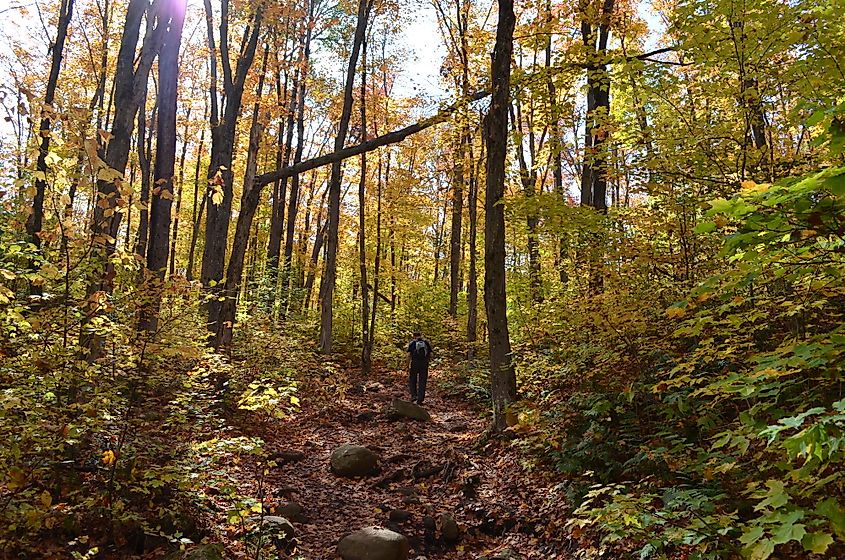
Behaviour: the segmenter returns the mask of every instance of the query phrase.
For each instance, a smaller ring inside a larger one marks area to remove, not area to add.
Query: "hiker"
[[[424,400],[428,374],[428,367],[433,348],[427,340],[423,339],[420,332],[417,331],[413,333],[413,339],[409,344],[407,350],[409,362],[409,386],[412,402],[421,406]]]

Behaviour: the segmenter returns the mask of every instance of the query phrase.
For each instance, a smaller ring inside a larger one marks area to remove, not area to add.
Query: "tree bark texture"
[[[506,408],[517,398],[515,373],[511,361],[511,350],[508,326],[505,269],[505,224],[503,203],[508,135],[508,116],[510,80],[510,69],[513,47],[513,34],[515,23],[513,0],[498,0],[499,13],[497,30],[491,68],[492,98],[485,129],[487,152],[487,166],[485,237],[485,263],[484,296],[487,315],[491,384],[495,430],[502,431],[506,426]]]

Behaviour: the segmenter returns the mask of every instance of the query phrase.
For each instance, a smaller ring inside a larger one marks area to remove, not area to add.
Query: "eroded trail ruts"
[[[331,403],[308,407],[307,394],[303,394],[303,411],[278,425],[272,433],[263,434],[270,455],[278,454],[280,466],[272,470],[267,481],[268,493],[278,508],[289,501],[302,505],[304,517],[296,524],[300,553],[308,559],[334,559],[338,539],[369,524],[387,527],[405,535],[411,543],[411,558],[479,558],[483,557],[540,558],[567,558],[569,546],[558,538],[561,528],[555,524],[564,498],[553,490],[554,484],[536,473],[526,474],[519,464],[518,454],[507,442],[482,439],[487,425],[481,410],[458,394],[446,394],[438,382],[443,372],[432,370],[425,406],[433,418],[426,422],[391,418],[386,412],[393,397],[407,398],[406,373],[380,370],[363,379],[357,371],[349,370],[352,389]],[[329,456],[334,449],[345,443],[363,444],[380,454],[379,473],[360,479],[339,478],[330,471]],[[460,528],[459,541],[448,544],[444,538],[441,513],[454,517]]]

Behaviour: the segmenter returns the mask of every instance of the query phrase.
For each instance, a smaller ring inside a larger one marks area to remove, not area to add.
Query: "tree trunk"
[[[51,68],[47,83],[39,130],[39,151],[36,166],[35,194],[32,204],[32,210],[26,222],[26,229],[31,241],[37,248],[41,248],[41,239],[39,234],[43,226],[45,192],[47,184],[47,157],[49,153],[51,137],[51,122],[54,117],[55,111],[53,104],[64,52],[64,45],[69,24],[72,17],[74,0],[62,0],[58,19],[56,41],[51,45],[52,53]],[[32,286],[32,294],[40,294],[42,289],[38,286]]]
[[[191,108],[189,105],[186,114],[186,118],[183,136],[183,143],[180,157],[178,187],[176,197],[176,206],[173,218],[173,230],[171,238],[170,254],[169,275],[174,276],[175,270],[180,213],[184,189],[184,174],[187,152],[189,127]]]
[[[117,61],[114,83],[114,112],[111,135],[102,163],[121,175],[125,170],[129,155],[134,118],[146,95],[149,72],[161,46],[164,25],[154,25],[153,8],[144,0],[130,0],[127,9],[127,15]],[[100,290],[110,293],[112,288],[113,271],[107,260],[114,251],[121,215],[116,209],[122,199],[117,183],[105,167],[99,167],[93,229],[95,243],[101,248],[100,255],[104,260],[102,277],[96,279],[89,288],[89,293]],[[147,11],[147,27],[141,49],[140,55],[136,56],[136,48],[140,33],[141,18]]]
[[[163,25],[154,25],[153,9],[145,0],[129,0],[117,61],[112,96],[115,107],[110,139],[101,159],[101,152],[93,143],[85,147],[92,169],[98,180],[94,197],[92,225],[93,253],[99,269],[90,277],[86,291],[87,301],[80,337],[80,346],[87,351],[87,360],[92,361],[98,359],[102,352],[102,336],[85,328],[101,311],[105,298],[101,295],[110,295],[113,289],[114,268],[109,259],[114,253],[122,214],[116,210],[123,202],[119,179],[125,171],[130,151],[134,120],[142,98],[146,94],[149,71],[161,46]],[[140,32],[141,20],[147,12],[147,25],[140,53],[136,53]]]
[[[450,241],[450,295],[448,313],[453,318],[457,318],[458,297],[460,289],[461,239],[463,208],[463,196],[465,184],[465,161],[464,152],[466,148],[466,136],[462,131],[459,145],[454,172],[452,196],[452,207]]]
[[[257,165],[257,158],[262,128],[259,117],[261,104],[257,101],[254,105],[248,145],[247,160],[241,202],[223,293],[225,298],[221,306],[214,345],[215,349],[228,348],[231,344],[237,307],[238,295],[242,279],[247,248],[253,221],[261,196],[261,188],[254,185]],[[264,86],[269,48],[269,43],[265,48],[256,94],[257,99],[261,98]]]
[[[285,231],[285,205],[287,194],[288,177],[283,177],[276,181],[274,188],[274,196],[268,245],[268,267],[271,272],[271,293],[275,296],[278,279],[281,244]],[[302,67],[298,63],[295,68],[291,89],[287,91],[287,71],[285,76],[284,95],[288,100],[284,128],[285,134],[279,136],[277,156],[277,161],[286,166],[289,165],[294,133],[294,126],[299,105],[298,100],[300,76],[302,72]],[[283,285],[282,292],[282,300],[280,304],[280,317],[284,317],[288,301],[288,295]],[[288,215],[287,225],[292,225]]]
[[[547,81],[548,105],[547,114],[550,121],[550,136],[549,143],[552,172],[555,193],[560,200],[561,204],[567,204],[567,198],[563,183],[562,152],[560,125],[560,121],[556,88],[551,70],[552,64],[552,33],[553,25],[551,0],[547,0],[546,6],[548,29],[549,34],[546,45],[545,67],[548,73]],[[566,259],[568,252],[567,238],[563,231],[564,225],[562,220],[557,224],[560,229],[555,263],[560,283],[565,285],[568,281],[568,275],[566,269]]]
[[[153,333],[157,328],[157,319],[161,298],[160,284],[164,277],[168,261],[168,253],[170,242],[171,208],[173,199],[176,149],[176,121],[179,68],[179,54],[186,4],[186,0],[167,0],[160,16],[160,25],[168,25],[159,57],[158,72],[159,78],[156,155],[155,164],[155,178],[150,215],[150,232],[147,256],[147,268],[153,276],[151,302],[144,309],[140,327]]]
[[[324,354],[330,354],[332,350],[332,332],[334,291],[336,276],[338,241],[338,234],[340,214],[341,164],[339,160],[332,164],[329,186],[327,232],[325,266],[325,274],[322,280],[321,294],[320,350]],[[342,150],[345,143],[352,111],[354,78],[359,53],[366,29],[372,0],[359,0],[356,29],[353,40],[349,63],[347,68],[343,107],[334,146],[335,153]]]
[[[477,264],[477,219],[478,183],[478,169],[475,164],[472,140],[468,146],[468,153],[473,171],[470,176],[468,200],[469,240],[469,262],[467,296],[467,329],[466,336],[467,342],[475,342],[477,337],[478,299]]]
[[[366,230],[365,226],[366,206],[366,187],[367,159],[366,154],[361,154],[358,194],[359,215],[358,246],[359,267],[361,290],[361,332],[362,350],[361,355],[362,369],[366,374],[371,370],[371,349],[369,345],[369,289],[367,275],[366,252]],[[361,136],[362,140],[367,141],[366,101],[367,43],[366,35],[362,42],[360,98]]]
[[[382,198],[383,186],[387,184],[389,180],[390,166],[390,153],[388,150],[387,155],[387,162],[383,180],[382,177],[382,163],[380,154],[379,161],[377,191],[376,226],[376,246],[373,271],[373,301],[371,311],[369,334],[369,339],[365,342],[367,354],[370,362],[375,340],[375,335],[380,283],[380,273],[382,246]]]
[[[307,277],[305,283],[304,290],[303,309],[309,308],[311,298],[317,270],[318,266],[319,255],[325,242],[328,223],[321,223],[322,217],[322,205],[317,217],[315,242],[312,251],[308,267]]]
[[[607,213],[606,193],[607,189],[607,154],[605,148],[607,132],[603,126],[604,122],[609,117],[610,103],[610,78],[607,71],[606,54],[610,28],[610,20],[614,7],[614,0],[603,0],[598,25],[594,25],[588,18],[586,11],[588,0],[582,0],[581,7],[582,11],[581,34],[588,53],[587,67],[587,104],[581,184],[581,204],[591,206],[601,213]]]
[[[152,138],[155,132],[156,120],[158,109],[158,95],[150,116],[153,128],[148,135],[147,130],[146,100],[147,96],[145,92],[142,100],[138,117],[137,149],[141,179],[141,188],[139,198],[139,223],[133,250],[139,260],[144,261],[148,242],[149,226],[150,186],[152,179],[152,169],[150,160],[152,148]]]
[[[507,153],[510,75],[515,17],[513,10],[513,0],[498,0],[499,16],[491,67],[492,85],[492,98],[485,129],[487,149],[487,168],[485,236],[485,304],[487,315],[494,424],[494,429],[501,431],[507,426],[506,414],[508,406],[517,399],[515,373],[511,361],[511,350],[508,326],[505,269],[505,225],[503,204],[505,177],[505,165]]]
[[[195,253],[197,240],[203,211],[207,197],[205,195],[205,188],[203,188],[203,196],[198,205],[200,186],[200,173],[202,156],[204,148],[204,144],[206,128],[203,126],[200,137],[200,141],[196,153],[196,158],[194,176],[194,191],[192,211],[192,229],[189,250],[188,262],[186,272],[186,277],[188,281],[192,281],[194,276]],[[208,108],[207,104],[204,113],[203,121],[208,120]]]
[[[262,7],[257,9],[252,19],[250,32],[238,58],[234,74],[229,62],[230,58],[228,43],[228,0],[221,0],[220,45],[220,58],[223,74],[224,108],[222,118],[218,123],[219,112],[216,87],[216,65],[217,51],[214,41],[210,0],[205,0],[210,55],[212,60],[211,122],[212,132],[210,161],[208,170],[209,188],[207,195],[211,200],[206,209],[205,240],[201,270],[201,281],[206,290],[212,294],[206,306],[208,327],[214,343],[217,339],[221,307],[221,292],[233,199],[233,173],[232,168],[237,119],[240,114],[245,81],[255,56],[262,19]]]
[[[282,291],[283,297],[281,315],[285,316],[291,297],[291,272],[296,218],[298,213],[300,184],[300,173],[292,176],[288,208],[288,220],[286,224],[282,278]],[[297,144],[294,156],[294,165],[301,163],[304,150],[305,140],[304,114],[306,86],[310,65],[310,54],[312,33],[314,18],[314,3],[309,1],[309,15],[307,24],[300,71],[298,92],[296,96],[298,100],[296,121],[297,135]]]
[[[539,218],[535,207],[537,174],[536,167],[536,148],[533,139],[533,109],[529,104],[529,113],[524,124],[522,117],[523,113],[520,101],[517,99],[511,107],[511,121],[518,140],[517,152],[520,172],[520,177],[527,208],[526,213],[527,245],[529,261],[529,268],[530,290],[532,299],[536,304],[543,301],[541,268],[539,250],[539,237],[538,232]],[[530,165],[525,156],[523,136],[526,129],[529,136],[529,147]]]

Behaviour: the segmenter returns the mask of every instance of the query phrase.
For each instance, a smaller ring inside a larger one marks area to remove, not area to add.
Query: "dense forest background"
[[[265,460],[260,433],[232,436],[234,417],[262,427],[295,420],[308,399],[342,399],[351,385],[344,364],[362,372],[402,370],[409,332],[421,329],[434,344],[442,385],[479,404],[494,436],[522,457],[522,477],[553,477],[567,504],[556,512],[569,540],[634,558],[833,558],[845,556],[845,401],[842,372],[845,355],[845,29],[843,0],[530,1],[431,0],[438,32],[424,41],[446,53],[438,72],[448,100],[439,104],[407,85],[415,70],[403,41],[422,4],[385,0],[252,0],[40,0],[2,4],[0,104],[4,110],[0,159],[0,555],[37,554],[44,542],[67,543],[68,558],[119,552],[137,527],[188,543],[211,478],[228,476],[214,462],[223,454]],[[255,513],[255,500],[224,484],[232,505],[228,524]]]

